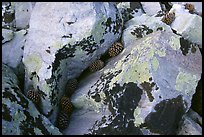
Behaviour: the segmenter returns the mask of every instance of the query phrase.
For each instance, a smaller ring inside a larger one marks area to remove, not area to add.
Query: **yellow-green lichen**
[[[135,120],[134,119],[134,124],[137,128],[138,127],[143,123],[144,123],[144,120],[140,117],[141,109],[137,107],[134,111],[134,115],[133,113]]]
[[[159,66],[159,62],[156,57],[153,57],[152,62],[152,67],[154,71],[158,71],[157,70]]]
[[[170,42],[169,43],[171,47],[173,50],[177,50],[180,49],[180,39],[177,37],[173,36],[170,38]]]
[[[43,134],[39,128],[35,128],[34,126],[34,131],[35,135],[43,135]]]
[[[177,91],[184,92],[184,93],[189,95],[191,92],[194,92],[198,81],[196,76],[192,74],[184,72],[179,72],[179,74],[178,74],[176,79],[176,83],[175,87]]]
[[[158,50],[158,49],[154,52],[157,54],[161,57],[167,56],[166,55],[166,49],[162,49]]]
[[[26,64],[26,68],[27,68],[29,73],[34,72],[39,72],[39,71],[42,66],[43,61],[41,60],[43,59],[39,58],[41,57],[35,54],[33,54],[29,55],[26,59],[25,57],[24,64]],[[29,76],[31,75],[30,73]]]

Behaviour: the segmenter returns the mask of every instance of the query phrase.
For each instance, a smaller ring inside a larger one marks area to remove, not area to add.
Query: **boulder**
[[[122,19],[117,9],[113,3],[108,3],[104,2],[94,3],[90,2],[86,3],[77,3],[73,2],[48,3],[40,2],[35,4],[35,6],[32,11],[30,21],[30,26],[27,38],[26,45],[24,49],[23,62],[25,65],[25,91],[28,90],[29,85],[33,85],[35,88],[44,93],[42,103],[43,112],[53,123],[55,120],[57,111],[58,103],[63,94],[67,81],[70,79],[78,77],[90,64],[104,54],[111,45],[121,37],[122,23],[123,25]]]
[[[202,57],[198,47],[190,47],[195,49],[184,55],[181,49],[181,45],[182,38],[171,32],[163,31],[156,31],[144,37],[139,39],[130,38],[131,42],[127,44],[122,53],[115,57],[110,59],[104,68],[90,75],[80,82],[79,87],[75,92],[71,98],[71,100],[75,108],[76,108],[71,116],[69,127],[63,131],[63,134],[104,134],[102,135],[121,134],[132,134],[136,135],[140,134],[149,135],[156,134],[163,135],[176,134],[178,127],[183,115],[187,112],[191,105],[192,96],[195,92],[196,86],[201,77],[202,69]],[[123,33],[124,40],[132,34],[129,30],[129,34]]]
[[[2,44],[3,44],[11,40],[12,40],[14,35],[12,30],[8,29],[2,29]]]
[[[181,135],[202,135],[202,119],[197,113],[190,109],[189,112],[188,112],[184,115],[180,124],[182,124],[179,127],[178,133],[176,134]]]
[[[54,127],[50,121],[44,116],[40,114],[33,103],[25,96],[22,93],[18,86],[18,81],[17,77],[14,73],[11,68],[4,64],[2,64],[2,134],[5,135],[60,135],[63,133],[59,132],[59,128]]]
[[[14,5],[13,7],[12,2],[2,2],[2,28],[9,29],[13,29],[15,25],[15,14]]]
[[[141,2],[141,4],[145,13],[150,16],[156,15],[159,11],[162,11],[162,9],[159,2]]]
[[[119,2],[117,5],[117,7],[122,16],[124,23],[129,20],[136,16],[139,16],[143,14],[144,13],[142,9],[141,4],[138,2]]]
[[[170,26],[171,26],[172,30],[173,29],[179,34],[186,39],[193,43],[198,44],[201,49],[202,47],[202,17],[199,16],[195,14],[191,14],[186,10],[185,10],[183,5],[175,4],[174,4],[170,11],[171,12],[175,12],[175,19]]]
[[[14,32],[14,38],[10,41],[2,45],[2,62],[13,68],[16,68],[20,63],[21,62],[22,62],[23,55],[23,51],[26,39],[27,30],[20,30],[22,31],[18,31]]]
[[[16,26],[14,26],[18,29],[27,29],[29,26],[29,22],[31,14],[33,7],[33,6],[32,2],[14,2],[14,5],[13,3],[15,10],[15,18]]]
[[[123,32],[122,39],[122,43],[123,41],[124,47],[125,47],[134,41],[134,40],[142,38],[149,34],[150,34],[156,31],[163,31],[172,32],[171,27],[167,25],[161,21],[161,17],[157,17],[149,16],[145,14],[142,14],[144,15],[134,17],[134,18],[125,23],[125,28],[126,28]]]

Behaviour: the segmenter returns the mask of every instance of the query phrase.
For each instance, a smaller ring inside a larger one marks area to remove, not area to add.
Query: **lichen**
[[[26,58],[24,58],[24,64],[26,64],[28,76],[31,76],[32,72],[39,72],[40,68],[41,69],[43,63],[42,59],[37,55],[35,54],[31,54]]]
[[[106,17],[102,14],[103,15],[99,15],[98,21],[95,22],[94,27],[95,25],[94,29],[92,29],[91,33],[93,36],[96,43],[100,43],[100,41],[103,36],[105,32],[105,26],[100,24],[102,24],[102,21],[103,23],[106,19]]]
[[[152,67],[154,71],[158,71],[157,70],[159,66],[159,62],[156,57],[153,57],[152,62]]]
[[[180,71],[178,75],[177,74],[175,89],[180,92],[182,92],[190,96],[191,94],[195,92],[196,84],[197,86],[198,78],[196,77],[197,76],[186,72],[184,72]]]
[[[174,50],[178,50],[180,47],[180,39],[176,38],[178,37],[172,36],[170,39],[169,43],[171,48]]]
[[[139,107],[137,107],[134,111],[134,119],[135,117],[134,124],[137,128],[138,127],[143,123],[144,123],[144,118],[143,120],[140,116],[141,111]]]

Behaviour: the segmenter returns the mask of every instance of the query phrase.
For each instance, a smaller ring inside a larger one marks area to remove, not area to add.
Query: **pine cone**
[[[117,56],[121,51],[122,53],[123,48],[124,48],[122,44],[118,42],[117,42],[113,44],[112,47],[109,48],[108,54],[112,57]]]
[[[184,5],[186,10],[187,9],[188,9],[190,13],[193,13],[195,9],[194,5],[192,4],[187,3]]]
[[[167,24],[168,25],[170,25],[175,19],[175,13],[166,13],[162,19],[161,21]]]
[[[62,110],[68,114],[71,114],[73,110],[73,106],[69,98],[65,96],[64,95],[61,99],[61,103],[60,101]]]
[[[104,62],[101,60],[96,60],[96,61],[92,63],[89,67],[89,69],[92,73],[93,72],[97,71],[103,68],[104,66]]]
[[[64,129],[69,125],[70,116],[64,112],[63,111],[59,112],[59,113],[57,121],[57,126],[58,128],[63,130]]]
[[[29,90],[27,93],[27,96],[32,102],[36,104],[40,103],[40,99],[41,100],[39,92],[37,90],[31,89],[33,90]]]
[[[68,79],[68,83],[67,81],[65,92],[66,90],[65,94],[69,97],[71,97],[72,93],[73,94],[77,87],[78,83],[77,79],[70,79],[69,81]]]

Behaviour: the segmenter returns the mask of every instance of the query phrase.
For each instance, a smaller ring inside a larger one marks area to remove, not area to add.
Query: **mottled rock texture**
[[[25,70],[26,74],[25,83],[25,90],[27,91],[29,85],[34,85],[35,88],[43,92],[43,96],[42,103],[43,113],[48,116],[53,123],[56,119],[57,108],[60,97],[64,94],[65,86],[68,80],[79,76],[83,70],[84,70],[94,61],[107,51],[108,48],[121,37],[122,19],[117,9],[113,3],[99,2],[95,3],[89,2],[80,3],[82,2],[73,2],[48,3],[40,2],[36,3],[31,15],[30,22],[30,26],[24,51],[23,63],[25,64]]]
[[[11,68],[10,68],[4,64],[2,64],[2,134],[5,135],[61,135],[62,133],[55,127],[52,124],[46,117],[40,114],[33,103],[24,96],[22,92],[19,88],[18,85],[18,81],[17,77],[14,73]]]
[[[72,96],[71,100],[76,109],[72,114],[69,127],[63,131],[64,134],[159,134],[164,135],[176,134],[179,124],[183,116],[190,107],[192,97],[195,92],[196,86],[201,77],[202,69],[202,61],[201,54],[197,47],[190,47],[195,49],[194,51],[188,50],[184,53],[181,49],[182,45],[182,38],[170,32],[158,30],[140,39],[128,38],[132,41],[128,43],[122,53],[115,57],[109,60],[105,67],[99,71],[89,76],[80,83],[78,89]],[[123,37],[128,37],[131,35],[131,31],[127,31]],[[85,125],[78,129],[78,125]]]

